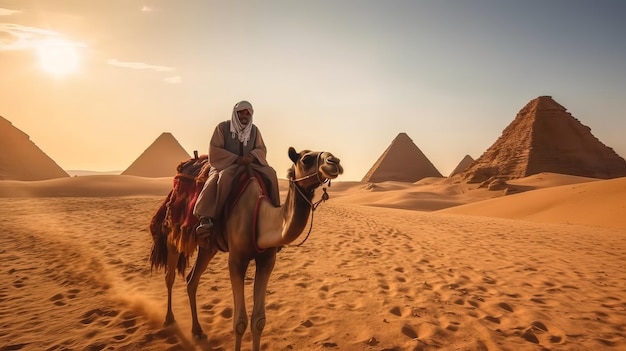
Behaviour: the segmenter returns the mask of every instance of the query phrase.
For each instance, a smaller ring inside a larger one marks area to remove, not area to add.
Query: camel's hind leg
[[[168,296],[167,311],[165,319],[164,326],[172,325],[175,321],[172,309],[172,288],[175,280],[175,276],[180,255],[180,254],[174,246],[168,244],[168,248],[167,265],[165,271],[165,280],[168,292]]]
[[[210,260],[214,257],[217,252],[217,250],[213,248],[205,248],[199,247],[199,249],[196,261],[191,271],[187,277],[187,291],[189,299],[192,316],[192,336],[196,339],[205,339],[206,337],[201,327],[198,319],[197,310],[196,295],[199,282],[201,276],[208,266]]]
[[[251,319],[251,329],[253,340],[253,350],[256,351],[260,350],[260,342],[262,333],[266,323],[265,308],[265,298],[269,279],[274,267],[276,259],[276,249],[269,249],[256,259],[256,271],[254,285],[254,304]]]

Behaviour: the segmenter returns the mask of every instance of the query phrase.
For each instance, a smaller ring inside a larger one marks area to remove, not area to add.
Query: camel
[[[165,326],[175,322],[171,307],[171,290],[177,269],[183,276],[187,260],[194,248],[198,248],[196,262],[186,278],[188,295],[192,316],[192,334],[195,339],[207,339],[198,320],[196,294],[200,278],[211,260],[220,251],[228,252],[228,263],[234,303],[233,328],[235,339],[234,350],[240,350],[242,338],[248,326],[248,317],[245,304],[244,279],[250,261],[255,260],[256,270],[253,294],[253,306],[250,322],[253,350],[259,350],[263,330],[266,324],[265,299],[269,279],[275,264],[278,249],[291,243],[301,235],[315,206],[312,201],[316,189],[343,173],[340,159],[328,152],[305,150],[298,152],[291,146],[287,152],[293,164],[288,171],[289,188],[284,204],[275,208],[263,193],[263,185],[252,174],[221,225],[216,226],[210,241],[204,242],[190,233],[196,225],[188,212],[192,210],[195,197],[184,197],[191,205],[187,204],[186,221],[179,219],[176,225],[168,218],[168,211],[160,209],[153,219],[151,226],[154,241],[151,255],[152,267],[164,267],[168,292],[168,303]],[[201,188],[202,173],[194,188]],[[175,198],[171,191],[166,202]]]

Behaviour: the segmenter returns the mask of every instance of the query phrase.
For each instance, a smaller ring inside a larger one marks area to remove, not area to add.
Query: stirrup
[[[200,223],[196,228],[196,233],[198,236],[203,237],[207,236],[211,234],[211,230],[213,226],[213,221],[210,219],[212,218],[204,217],[200,219]]]

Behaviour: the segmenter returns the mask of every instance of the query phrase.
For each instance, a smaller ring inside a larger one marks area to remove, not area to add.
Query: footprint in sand
[[[489,316],[485,316],[484,319],[492,323],[496,324],[500,324],[500,319],[496,317],[488,315]]]
[[[61,300],[65,299],[64,298],[64,295],[60,293],[59,293],[48,299],[51,301],[56,305],[59,306],[63,306],[67,304]]]
[[[460,323],[452,321],[450,324],[445,327],[445,329],[454,332],[456,332],[459,328]]]
[[[402,314],[400,307],[396,306],[389,310],[391,311],[388,311],[392,314],[400,317]]]
[[[116,317],[120,312],[116,310],[108,309],[103,309],[97,308],[88,311],[81,316],[81,324],[90,324],[97,320],[101,317]]]
[[[404,325],[401,330],[402,333],[408,337],[412,339],[417,339],[418,337],[418,335],[416,331],[411,327],[407,325]]]
[[[13,286],[17,288],[21,288],[25,286],[25,281],[28,280],[28,277],[21,277],[13,282]]]
[[[76,298],[77,294],[82,290],[79,289],[72,289],[68,290],[68,298],[72,299]]]
[[[503,302],[498,304],[499,307],[509,312],[513,312],[514,311],[512,307],[508,304]]]
[[[407,281],[406,277],[404,276],[396,276],[396,280],[401,283],[406,283]],[[405,271],[406,270],[402,267],[397,267],[393,270],[404,275]]]
[[[137,326],[137,322],[136,320],[138,316],[133,312],[129,311],[125,311],[121,316],[123,320],[118,325],[125,329],[126,334],[134,334],[139,328],[139,326]]]
[[[62,301],[65,299],[65,295],[61,293],[57,293],[49,299],[54,305],[61,306],[66,306],[66,302]],[[70,299],[74,299],[80,291],[79,289],[71,289],[67,291],[67,298]]]
[[[381,288],[385,293],[389,291],[390,290],[390,286],[389,285],[385,279],[379,279],[378,283],[379,288]]]
[[[493,279],[489,277],[485,277],[481,280],[484,282],[488,284],[492,284],[492,285],[496,283],[496,280]]]
[[[233,309],[230,307],[225,307],[220,314],[223,318],[227,319],[232,318],[233,314]]]

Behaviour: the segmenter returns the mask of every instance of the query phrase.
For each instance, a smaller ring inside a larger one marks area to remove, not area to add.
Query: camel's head
[[[289,171],[289,178],[299,182],[300,186],[305,189],[310,189],[315,188],[328,181],[336,178],[343,173],[343,168],[340,163],[340,159],[336,157],[329,152],[321,152],[306,150],[298,152],[291,146],[288,151],[290,159],[295,163]]]

